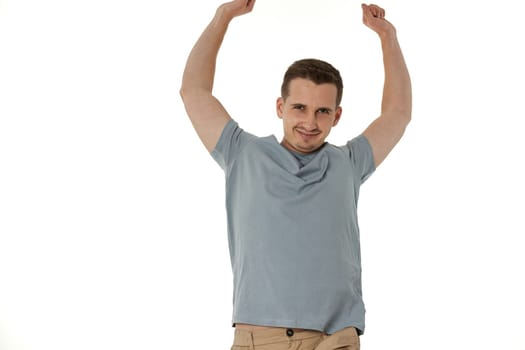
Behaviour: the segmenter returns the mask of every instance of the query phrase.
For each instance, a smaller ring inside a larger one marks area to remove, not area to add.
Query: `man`
[[[315,59],[300,60],[291,65],[285,74],[281,94],[276,103],[277,116],[283,120],[284,135],[280,144],[273,136],[257,137],[242,130],[212,93],[217,55],[229,23],[234,18],[252,11],[255,0],[234,0],[220,6],[211,22],[199,38],[189,56],[183,77],[181,93],[187,112],[199,137],[226,174],[226,201],[229,245],[234,279],[233,323],[236,327],[233,349],[318,349],[359,349],[359,336],[364,330],[364,307],[361,290],[361,267],[357,204],[360,186],[385,158],[399,140],[411,118],[411,86],[409,76],[393,25],[384,18],[385,11],[376,5],[362,5],[364,24],[379,34],[384,60],[385,78],[381,114],[362,134],[338,148],[324,141],[341,117],[342,80],[338,71],[328,63]]]

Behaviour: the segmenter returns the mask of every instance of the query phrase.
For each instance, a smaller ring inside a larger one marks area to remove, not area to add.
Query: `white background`
[[[206,152],[191,127],[178,94],[184,62],[195,40],[212,17],[220,1],[114,0],[1,0],[0,9],[0,350],[229,349],[233,335],[230,325],[232,283],[226,233],[222,171]],[[395,25],[412,76],[414,101],[413,120],[400,144],[362,189],[359,209],[362,243],[364,290],[367,309],[367,332],[361,339],[363,349],[525,349],[524,223],[523,140],[525,61],[522,16],[520,2],[384,0],[387,16]],[[247,130],[258,135],[283,134],[273,108],[284,71],[295,59],[310,57],[325,59],[339,68],[345,80],[342,120],[328,139],[338,145],[361,132],[379,114],[383,77],[380,46],[377,36],[362,24],[359,1],[258,0],[254,12],[232,22],[219,57],[215,91],[233,117]]]

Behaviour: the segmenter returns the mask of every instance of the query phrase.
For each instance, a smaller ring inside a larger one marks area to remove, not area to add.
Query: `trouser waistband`
[[[261,345],[286,341],[291,340],[301,340],[316,337],[320,337],[327,334],[319,331],[298,329],[286,328],[271,328],[273,329],[257,330],[252,331],[244,329],[236,329],[235,332],[234,345],[240,346]]]

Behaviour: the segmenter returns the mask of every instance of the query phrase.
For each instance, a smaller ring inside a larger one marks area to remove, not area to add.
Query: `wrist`
[[[234,16],[230,13],[229,8],[226,3],[218,7],[216,11],[215,18],[218,21],[227,24],[232,20]]]
[[[388,28],[383,31],[379,33],[378,33],[380,38],[383,39],[391,39],[396,37],[396,28],[393,26],[389,26]]]
[[[387,42],[392,40],[396,40],[397,36],[395,27],[391,26],[389,28],[383,31],[379,32],[378,33],[379,36],[381,41],[383,41]]]

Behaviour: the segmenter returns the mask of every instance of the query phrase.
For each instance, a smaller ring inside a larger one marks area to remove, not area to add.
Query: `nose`
[[[304,121],[303,126],[309,131],[315,130],[317,127],[317,116],[315,112],[311,113],[308,113],[305,118]]]

